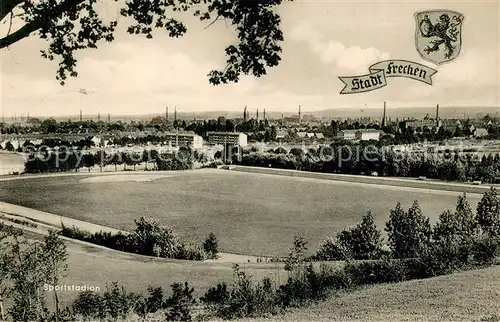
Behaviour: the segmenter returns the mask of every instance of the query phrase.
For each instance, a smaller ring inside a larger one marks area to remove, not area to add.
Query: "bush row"
[[[455,212],[445,211],[439,217],[439,221],[433,226],[421,210],[417,201],[406,211],[399,203],[391,210],[389,218],[385,226],[388,238],[387,244],[384,244],[381,232],[374,223],[374,218],[370,212],[363,216],[361,221],[353,228],[342,230],[334,237],[329,237],[321,244],[319,249],[310,259],[323,261],[336,260],[377,260],[385,257],[400,258],[420,258],[438,250],[443,251],[442,256],[454,256],[462,253],[460,261],[466,261],[466,257],[476,250],[470,249],[485,237],[499,238],[500,234],[500,196],[493,186],[489,191],[485,192],[477,207],[476,214],[472,211],[465,194],[458,197]],[[446,253],[451,251],[452,255]]]
[[[110,232],[102,232],[92,233],[73,227],[62,226],[59,234],[66,237],[80,240],[117,250],[126,252],[158,257],[188,260],[198,260],[213,259],[217,258],[218,250],[218,241],[214,233],[210,234],[202,245],[187,244],[182,242],[174,231],[168,227],[162,226],[157,222],[153,220],[142,217],[133,221],[136,226],[132,232],[126,233],[119,232],[115,234]]]

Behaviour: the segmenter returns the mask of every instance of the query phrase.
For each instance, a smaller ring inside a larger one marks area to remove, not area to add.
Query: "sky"
[[[69,78],[65,86],[61,86],[55,78],[58,63],[40,58],[40,51],[48,45],[34,35],[0,51],[2,82],[1,116],[24,115],[43,116],[77,115],[81,109],[84,114],[131,114],[164,113],[166,105],[172,110],[175,105],[179,113],[211,111],[242,111],[246,104],[250,111],[258,109],[276,112],[295,112],[300,104],[304,113],[332,108],[380,108],[386,100],[389,108],[407,107],[454,106],[467,108],[477,106],[500,107],[500,61],[499,1],[436,1],[432,2],[404,1],[328,1],[296,0],[279,7],[284,35],[282,60],[279,66],[269,69],[266,76],[259,78],[245,76],[236,84],[214,86],[209,84],[207,75],[211,69],[222,69],[225,65],[225,47],[235,41],[235,31],[221,20],[207,28],[208,22],[201,22],[190,16],[184,16],[189,31],[183,38],[171,39],[165,32],[156,31],[152,40],[125,32],[129,22],[118,14],[120,8],[112,1],[101,2],[99,12],[106,19],[118,19],[118,29],[114,43],[102,43],[97,50],[85,50],[78,53],[78,78]],[[462,46],[459,56],[451,62],[437,66],[421,58],[415,46],[415,12],[430,9],[447,9],[462,12],[465,17],[462,28]],[[437,70],[431,85],[405,78],[389,78],[385,87],[371,92],[341,95],[343,84],[338,77],[368,74],[369,65],[388,59],[402,59],[421,63]],[[5,36],[8,23],[3,22],[0,31]],[[22,25],[18,22],[14,22],[14,30]]]

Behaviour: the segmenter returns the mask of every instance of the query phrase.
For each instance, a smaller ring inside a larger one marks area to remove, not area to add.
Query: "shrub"
[[[168,227],[161,226],[158,222],[144,217],[134,220],[136,226],[129,236],[130,241],[137,253],[145,255],[169,258],[174,258],[179,251],[181,244],[176,234]]]
[[[289,277],[286,284],[280,286],[278,293],[278,301],[283,308],[290,307],[297,307],[311,301],[319,301],[327,297],[329,290],[333,287],[335,280],[331,277],[334,275],[332,269],[324,265],[321,265],[319,271],[315,270],[312,263],[310,263],[304,267],[297,268]]]
[[[341,246],[337,239],[329,236],[326,240],[321,243],[319,248],[315,255],[312,256],[312,259],[322,261],[329,261],[346,260],[352,257],[350,253],[350,249],[345,249],[345,247]]]
[[[180,244],[176,254],[173,256],[177,259],[190,260],[204,260],[208,257],[204,250],[199,246],[190,244],[184,245],[186,244]]]
[[[78,297],[74,301],[71,306],[74,313],[82,316],[85,320],[92,319],[97,319],[101,320],[105,318],[106,314],[105,303],[102,297],[98,294],[90,291],[86,291],[78,294]]]
[[[230,293],[227,288],[227,284],[224,282],[221,284],[217,284],[217,287],[212,287],[206,292],[204,296],[200,298],[200,301],[216,312],[219,307],[224,307],[227,303],[230,297]]]
[[[203,248],[205,252],[208,256],[208,258],[212,259],[216,259],[217,258],[218,250],[218,241],[216,236],[212,233],[210,233],[210,234],[203,244]]]
[[[192,294],[195,290],[193,288],[189,288],[188,282],[185,282],[183,286],[181,283],[175,283],[171,285],[173,293],[171,297],[167,299],[166,304],[167,310],[166,315],[167,321],[192,321],[191,311],[192,307],[196,302]]]
[[[354,228],[347,230],[343,230],[338,233],[335,240],[331,238],[322,243],[319,250],[314,257],[316,260],[346,260],[353,259],[357,260],[378,259],[384,254],[382,247],[382,240],[381,233],[377,228],[374,222],[373,215],[369,212],[362,217],[362,221]]]
[[[116,320],[118,318],[125,318],[134,310],[136,302],[139,299],[137,294],[132,293],[127,293],[122,285],[120,288],[117,283],[113,282],[110,287],[108,286],[102,297],[104,301],[105,305],[106,315]]]
[[[155,287],[149,286],[148,288],[148,292],[149,296],[145,299],[145,309],[146,307],[145,313],[154,313],[161,309],[163,309],[165,305],[163,295],[163,289],[160,287]]]
[[[496,237],[491,237],[482,235],[477,237],[472,244],[471,248],[471,252],[473,260],[475,265],[479,266],[490,265],[494,263],[496,257],[500,255],[500,238]]]
[[[369,285],[374,284],[398,282],[404,281],[406,278],[406,267],[400,264],[398,260],[379,260],[375,261],[368,261],[353,263],[348,263],[343,269],[346,275],[349,276],[350,286]]]
[[[277,309],[276,305],[277,301],[275,288],[272,282],[268,277],[259,282],[254,282],[236,263],[233,268],[235,279],[229,298],[226,302],[218,311],[218,316],[227,319],[231,319],[247,317],[256,317],[269,314],[277,314]]]
[[[399,203],[397,204],[395,209],[391,210],[389,221],[387,221],[385,230],[388,233],[389,243],[392,253],[395,258],[408,258],[419,257],[429,245],[431,238],[432,231],[429,219],[424,216],[416,200],[408,211],[404,211]]]

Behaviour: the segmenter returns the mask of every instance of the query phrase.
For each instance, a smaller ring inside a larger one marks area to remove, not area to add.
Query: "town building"
[[[341,138],[345,140],[358,140],[362,141],[375,140],[377,141],[381,139],[380,138],[384,133],[383,131],[374,129],[354,129],[352,130],[341,130],[338,135],[340,139]]]
[[[474,133],[473,131],[475,137],[484,137],[488,136],[488,130],[485,128],[478,128],[474,130]]]
[[[356,132],[359,130],[342,130],[338,132],[338,137],[345,140],[355,140],[356,138]]]
[[[195,133],[185,132],[165,132],[163,133],[158,133],[157,135],[162,138],[165,143],[170,146],[175,147],[189,147],[194,149],[198,149],[202,148],[203,144],[203,138]]]
[[[383,131],[374,129],[359,129],[356,133],[356,138],[357,140],[366,141],[373,140],[377,141],[381,139],[380,138],[384,133]]]
[[[278,129],[276,133],[276,139],[283,139],[288,136],[288,131],[282,129]]]
[[[214,145],[228,145],[245,147],[248,145],[247,140],[247,135],[243,133],[233,132],[207,132],[208,143]]]

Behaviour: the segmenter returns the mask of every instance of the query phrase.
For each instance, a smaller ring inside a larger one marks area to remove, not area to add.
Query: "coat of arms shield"
[[[436,64],[440,64],[452,61],[458,56],[461,50],[462,42],[462,27],[464,15],[458,12],[449,10],[430,10],[415,13],[416,25],[415,42],[417,50],[422,58]]]

